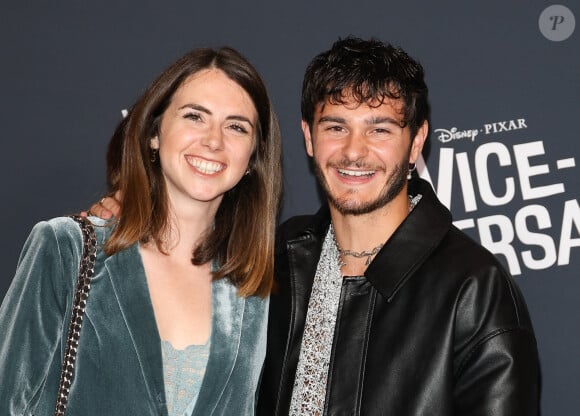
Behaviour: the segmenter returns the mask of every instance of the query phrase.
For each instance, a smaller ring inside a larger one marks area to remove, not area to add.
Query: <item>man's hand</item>
[[[103,197],[100,201],[92,205],[88,212],[81,212],[81,216],[93,215],[102,219],[106,220],[110,220],[113,216],[118,218],[120,213],[120,193],[116,192],[114,196]]]

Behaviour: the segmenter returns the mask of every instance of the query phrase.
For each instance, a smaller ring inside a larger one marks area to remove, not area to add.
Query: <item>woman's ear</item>
[[[159,148],[159,140],[158,136],[156,136],[150,139],[150,148],[154,150],[158,150]]]

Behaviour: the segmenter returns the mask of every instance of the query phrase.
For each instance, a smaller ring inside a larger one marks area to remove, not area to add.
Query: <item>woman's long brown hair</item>
[[[170,213],[167,192],[159,161],[151,161],[149,140],[157,134],[161,118],[175,92],[191,75],[208,68],[218,68],[248,93],[258,113],[258,127],[256,135],[256,147],[250,159],[249,171],[236,186],[225,194],[217,211],[213,228],[207,231],[202,242],[192,252],[192,263],[198,265],[213,261],[220,267],[214,274],[214,279],[228,278],[236,285],[240,296],[267,296],[273,283],[274,236],[281,189],[281,148],[279,127],[263,81],[253,66],[235,50],[226,47],[218,49],[197,49],[187,54],[166,69],[150,86],[134,105],[127,116],[118,126],[109,144],[107,156],[107,174],[110,193],[121,191],[122,198],[120,219],[104,248],[108,254],[116,253],[137,242],[153,242],[164,253],[164,237],[170,229]]]

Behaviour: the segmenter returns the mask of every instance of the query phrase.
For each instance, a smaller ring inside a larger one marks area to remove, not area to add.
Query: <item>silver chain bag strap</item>
[[[66,345],[62,368],[55,412],[55,416],[64,416],[67,407],[70,390],[74,376],[74,371],[82,323],[90,288],[90,284],[94,273],[96,254],[97,241],[94,227],[90,221],[80,216],[75,215],[70,217],[79,223],[82,232],[83,240],[82,256],[80,261],[78,278],[74,296],[71,318],[67,335]]]

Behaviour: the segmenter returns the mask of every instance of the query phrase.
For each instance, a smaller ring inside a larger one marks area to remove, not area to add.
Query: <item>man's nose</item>
[[[343,150],[344,155],[351,161],[355,161],[365,157],[368,153],[368,149],[366,139],[362,133],[352,132],[345,139]]]

